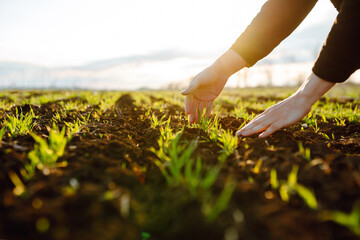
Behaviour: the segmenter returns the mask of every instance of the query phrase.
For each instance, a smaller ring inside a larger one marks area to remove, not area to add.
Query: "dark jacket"
[[[266,56],[284,39],[294,31],[316,4],[317,0],[269,0],[264,5],[261,10],[251,23],[232,46],[231,48],[240,54],[247,62],[249,66],[253,65],[259,60]],[[332,0],[333,4],[339,13],[330,32],[314,65],[312,70],[318,77],[331,82],[344,82],[355,71],[360,68],[360,0]]]

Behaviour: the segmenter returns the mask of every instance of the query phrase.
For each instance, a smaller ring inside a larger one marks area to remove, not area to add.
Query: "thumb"
[[[191,93],[198,88],[198,85],[196,81],[192,81],[187,88],[186,88],[180,93],[183,95],[187,95]]]

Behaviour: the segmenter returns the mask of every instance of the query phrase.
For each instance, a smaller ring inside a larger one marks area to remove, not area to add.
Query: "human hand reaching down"
[[[263,138],[267,137],[279,129],[289,126],[299,121],[308,114],[311,109],[311,106],[325,93],[335,84],[324,80],[312,73],[296,93],[284,100],[267,109],[242,128],[235,134],[238,136],[249,136],[256,133],[263,132],[258,136]]]
[[[219,95],[223,89],[229,77],[234,73],[240,69],[246,66],[245,60],[234,51],[230,49],[226,52],[219,58],[210,66],[206,68],[201,72],[191,81],[189,85],[186,89],[182,91],[182,94],[185,95],[185,111],[189,116],[189,123],[197,122],[202,115],[205,114],[205,116],[209,117],[213,108],[213,102]]]

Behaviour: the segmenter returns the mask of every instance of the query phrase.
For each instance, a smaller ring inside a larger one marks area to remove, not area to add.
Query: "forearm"
[[[246,29],[232,46],[231,48],[244,58],[251,67],[253,65],[259,60],[263,58],[267,55],[298,26],[316,4],[317,0],[268,0],[263,6],[261,10]]]
[[[310,106],[314,104],[315,102],[335,85],[336,84],[322,79],[318,77],[313,73],[311,73],[311,74],[302,85],[295,94],[297,96],[304,100],[305,103]]]
[[[231,49],[229,49],[216,60],[212,65],[212,66],[216,71],[220,73],[225,77],[227,78],[238,71],[247,66],[247,63],[238,53]]]
[[[336,20],[318,57],[312,70],[318,76],[331,82],[343,82],[348,79],[353,72],[360,68],[360,0],[344,0],[341,5],[339,13]]]

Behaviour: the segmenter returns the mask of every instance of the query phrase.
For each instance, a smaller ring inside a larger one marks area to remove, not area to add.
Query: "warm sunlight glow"
[[[231,0],[227,1],[213,0],[200,0],[196,1],[138,0],[128,1],[108,0],[104,1],[96,0],[61,1],[49,0],[28,1],[22,0],[1,0],[0,5],[0,62],[5,70],[0,74],[1,88],[20,80],[30,86],[35,81],[48,82],[52,84],[62,84],[61,77],[65,75],[74,79],[73,84],[79,84],[76,79],[91,78],[93,82],[106,82],[102,77],[106,76],[111,79],[112,84],[106,86],[132,89],[141,86],[149,87],[149,80],[153,81],[156,87],[165,85],[173,81],[182,81],[188,79],[212,61],[220,54],[230,47],[260,9],[264,1]],[[300,32],[308,27],[325,23],[330,27],[336,12],[330,3],[320,1],[308,18],[296,32]],[[16,62],[42,66],[42,70],[34,70],[24,73],[10,71]],[[317,39],[317,49],[321,46],[322,39]],[[65,71],[61,67],[73,67]],[[279,52],[275,52],[272,57],[276,57]],[[288,46],[294,43],[290,41]]]

